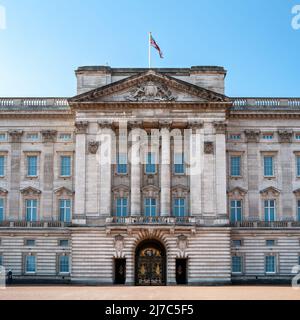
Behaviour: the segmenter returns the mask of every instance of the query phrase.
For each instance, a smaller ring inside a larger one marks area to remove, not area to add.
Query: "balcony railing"
[[[232,98],[234,108],[235,107],[243,107],[247,106],[258,107],[300,107],[300,98],[248,98],[241,97],[237,98]]]
[[[12,107],[10,108],[19,107],[31,107],[36,108],[52,106],[53,107],[67,107],[69,106],[67,98],[0,98],[0,107]]]
[[[230,223],[231,228],[232,227],[239,228],[289,228],[300,227],[300,222],[298,221],[294,221],[290,220],[292,221],[245,221]]]
[[[58,221],[38,221],[34,222],[20,221],[0,221],[0,229],[2,226],[2,228],[6,227],[7,228],[62,228],[67,227],[71,225],[71,223],[64,222]]]

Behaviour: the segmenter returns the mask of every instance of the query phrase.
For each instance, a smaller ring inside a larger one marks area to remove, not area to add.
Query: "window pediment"
[[[247,192],[248,191],[240,187],[235,187],[237,188],[234,188],[228,191],[228,195],[231,197],[244,197]]]
[[[188,195],[189,189],[183,185],[177,185],[172,188],[172,195],[175,197],[181,198],[182,197],[186,197]]]
[[[261,195],[264,197],[276,197],[280,194],[280,190],[274,187],[269,187],[267,188],[266,188],[260,191]]]
[[[149,185],[144,187],[143,186],[142,191],[143,195],[147,197],[158,197],[159,195],[159,190],[160,192],[159,188],[153,185]]]
[[[35,195],[39,195],[41,194],[41,190],[38,189],[30,186],[28,187],[22,188],[20,191],[23,195],[28,196]]]
[[[115,187],[112,190],[113,193],[115,198],[118,197],[122,197],[120,198],[127,197],[129,196],[129,187],[124,185],[119,185]]]
[[[300,188],[295,190],[292,192],[298,197],[300,197]]]
[[[5,189],[0,187],[0,196],[6,196],[8,194],[8,190]]]
[[[72,196],[74,193],[75,192],[65,187],[60,187],[56,189],[55,188],[54,193],[59,196],[64,195]]]

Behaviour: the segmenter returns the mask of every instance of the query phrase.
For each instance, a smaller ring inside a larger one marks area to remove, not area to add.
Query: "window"
[[[230,165],[231,170],[230,175],[234,177],[237,176],[241,176],[241,157],[239,156],[231,156]]]
[[[145,216],[148,217],[155,217],[157,214],[156,209],[156,199],[154,198],[146,198],[144,201],[144,208]]]
[[[230,136],[230,140],[241,140],[241,134],[231,134]]]
[[[183,174],[185,173],[184,160],[184,154],[182,153],[175,153],[174,158],[174,170],[175,174]]]
[[[297,177],[300,177],[300,156],[297,156],[296,159],[296,163],[297,169],[296,167],[297,171]]]
[[[29,239],[28,238],[25,242],[25,246],[27,246],[31,247],[35,246],[35,240]]]
[[[59,202],[60,220],[62,222],[70,222],[71,220],[71,200],[67,199],[61,199]]]
[[[5,217],[4,201],[4,199],[2,198],[0,198],[0,221],[3,221]]]
[[[296,140],[300,140],[300,134],[295,134],[295,138]]]
[[[240,256],[232,256],[232,273],[242,273],[242,257]]]
[[[266,240],[266,246],[275,246],[275,240],[271,239],[273,240]]]
[[[37,156],[28,156],[27,159],[27,175],[30,177],[36,177],[37,175],[37,160],[38,160]]]
[[[69,156],[61,156],[61,166],[60,175],[63,177],[70,177],[71,175],[71,157]]]
[[[232,242],[233,246],[238,247],[242,246],[242,240],[232,240]]]
[[[59,273],[69,273],[69,256],[65,255],[61,255],[60,257],[59,255]]]
[[[33,255],[27,255],[26,258],[25,263],[25,267],[26,273],[35,273],[36,271],[36,257]]]
[[[270,177],[274,176],[274,172],[273,157],[271,156],[264,156],[264,176],[269,177]]]
[[[26,135],[26,139],[29,141],[38,141],[39,139],[39,134],[37,133],[29,133]]]
[[[0,177],[4,177],[5,175],[5,158],[2,154],[0,157]]]
[[[1,253],[0,256],[0,266],[3,266],[3,257]]]
[[[265,272],[268,273],[275,273],[276,271],[276,261],[275,256],[266,256],[265,259]]]
[[[72,139],[72,134],[68,133],[61,133],[59,136],[59,140],[64,141],[71,141]]]
[[[263,134],[263,139],[266,140],[273,140],[274,136],[273,134]]]
[[[185,203],[185,199],[183,198],[177,198],[175,199],[174,200],[174,206],[173,210],[175,218],[176,217],[184,217],[186,214]]]
[[[298,200],[297,203],[297,211],[298,221],[300,221],[300,200]]]
[[[127,174],[127,154],[123,154],[121,153],[117,155],[117,173],[120,174]]]
[[[242,220],[242,201],[240,200],[231,200],[230,204],[231,222],[241,222]]]
[[[276,211],[276,204],[275,200],[265,200],[264,203],[264,209],[265,217],[265,221],[275,221]]]
[[[28,199],[30,200],[26,200],[26,221],[31,222],[36,221],[37,219],[37,200],[35,199]]]
[[[126,198],[117,198],[116,203],[116,216],[119,217],[126,217],[128,213],[128,199]]]
[[[63,239],[64,240],[59,240],[59,246],[62,247],[68,247],[69,245],[69,240]]]
[[[0,142],[7,141],[7,135],[4,133],[0,133]]]
[[[148,152],[150,153],[147,154],[146,165],[146,174],[155,174],[156,170],[155,161],[155,153]]]

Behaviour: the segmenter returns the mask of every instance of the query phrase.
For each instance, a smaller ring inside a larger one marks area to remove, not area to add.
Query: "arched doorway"
[[[135,281],[136,285],[147,286],[153,286],[166,285],[166,251],[163,245],[159,241],[153,240],[144,240],[137,246],[135,254]]]

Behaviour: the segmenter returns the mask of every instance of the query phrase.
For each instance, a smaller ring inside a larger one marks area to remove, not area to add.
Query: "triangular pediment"
[[[31,186],[27,186],[29,187],[25,187],[20,190],[21,193],[25,195],[37,195],[41,194],[41,190],[38,189]]]
[[[215,92],[195,85],[166,75],[153,70],[150,70],[143,73],[138,74],[90,91],[74,97],[69,100],[70,105],[78,103],[117,102],[126,102],[130,103],[145,102],[195,102],[199,103],[218,102],[230,102],[229,98],[224,95]]]

